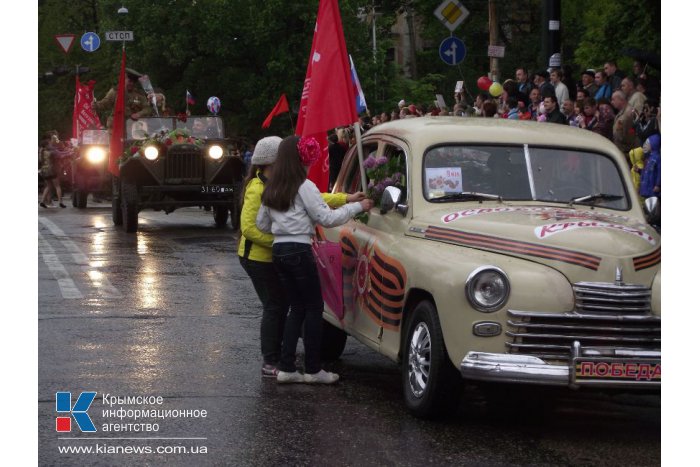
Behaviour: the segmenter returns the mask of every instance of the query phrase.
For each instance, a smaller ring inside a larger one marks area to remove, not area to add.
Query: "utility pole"
[[[489,45],[498,45],[498,23],[496,5],[496,0],[489,0],[488,4],[489,18]],[[490,66],[489,77],[493,82],[499,81],[499,76],[500,74],[498,61],[498,57],[490,57]]]
[[[545,67],[562,67],[561,46],[561,0],[543,0],[543,19],[542,38],[543,48],[545,55],[544,57]]]
[[[411,2],[407,2],[406,9],[406,17],[408,29],[409,37],[409,48],[410,72],[412,80],[417,78],[416,51],[416,46],[414,24],[414,11]]]

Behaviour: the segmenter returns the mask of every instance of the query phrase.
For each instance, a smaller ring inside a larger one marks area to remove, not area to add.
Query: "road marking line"
[[[80,299],[84,298],[82,293],[78,289],[65,268],[60,261],[53,248],[46,240],[40,232],[39,235],[39,250],[45,263],[57,281],[63,298],[68,299]]]
[[[71,239],[54,223],[45,217],[39,216],[39,222],[43,224],[53,235],[59,239],[66,249],[71,255],[75,263],[80,266],[82,271],[89,277],[93,284],[93,286],[97,288],[100,295],[105,298],[123,298],[123,294],[115,287],[111,283],[105,274],[96,269],[89,267],[89,259]]]

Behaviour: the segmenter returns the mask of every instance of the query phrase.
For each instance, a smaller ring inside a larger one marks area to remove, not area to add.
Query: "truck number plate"
[[[230,186],[212,185],[201,185],[201,193],[233,193],[234,189]]]

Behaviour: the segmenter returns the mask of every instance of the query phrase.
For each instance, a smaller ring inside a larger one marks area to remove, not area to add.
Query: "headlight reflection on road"
[[[148,248],[149,240],[145,235],[138,231],[137,236],[137,253],[140,255],[144,255],[148,252]]]
[[[141,267],[139,268],[137,280],[137,296],[139,301],[138,306],[139,309],[151,309],[161,306],[163,298],[162,293],[162,289],[158,272],[158,260],[147,254],[149,250],[149,245],[150,239],[142,233],[138,231],[137,236],[137,251],[140,256],[140,261]]]

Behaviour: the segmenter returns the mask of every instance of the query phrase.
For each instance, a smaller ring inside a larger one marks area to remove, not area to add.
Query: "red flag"
[[[91,80],[85,84],[80,83],[78,76],[76,74],[76,85],[74,102],[72,138],[80,139],[83,130],[87,128],[100,129],[102,128],[99,118],[92,107],[94,92],[95,81]]]
[[[113,122],[112,133],[110,141],[109,170],[114,176],[119,176],[118,160],[123,153],[125,108],[125,69],[126,57],[125,50],[123,50],[117,93],[113,115]]]
[[[310,169],[308,178],[314,182],[322,193],[328,190],[328,157],[326,133],[329,129],[352,124],[357,119],[350,69],[338,4],[337,0],[320,0],[316,25],[300,105],[299,116],[295,134],[303,136],[313,136],[324,149],[320,160]]]
[[[268,128],[270,125],[273,117],[280,114],[285,112],[289,112],[289,107],[287,99],[285,94],[283,93],[274,107],[263,123],[261,128]]]

